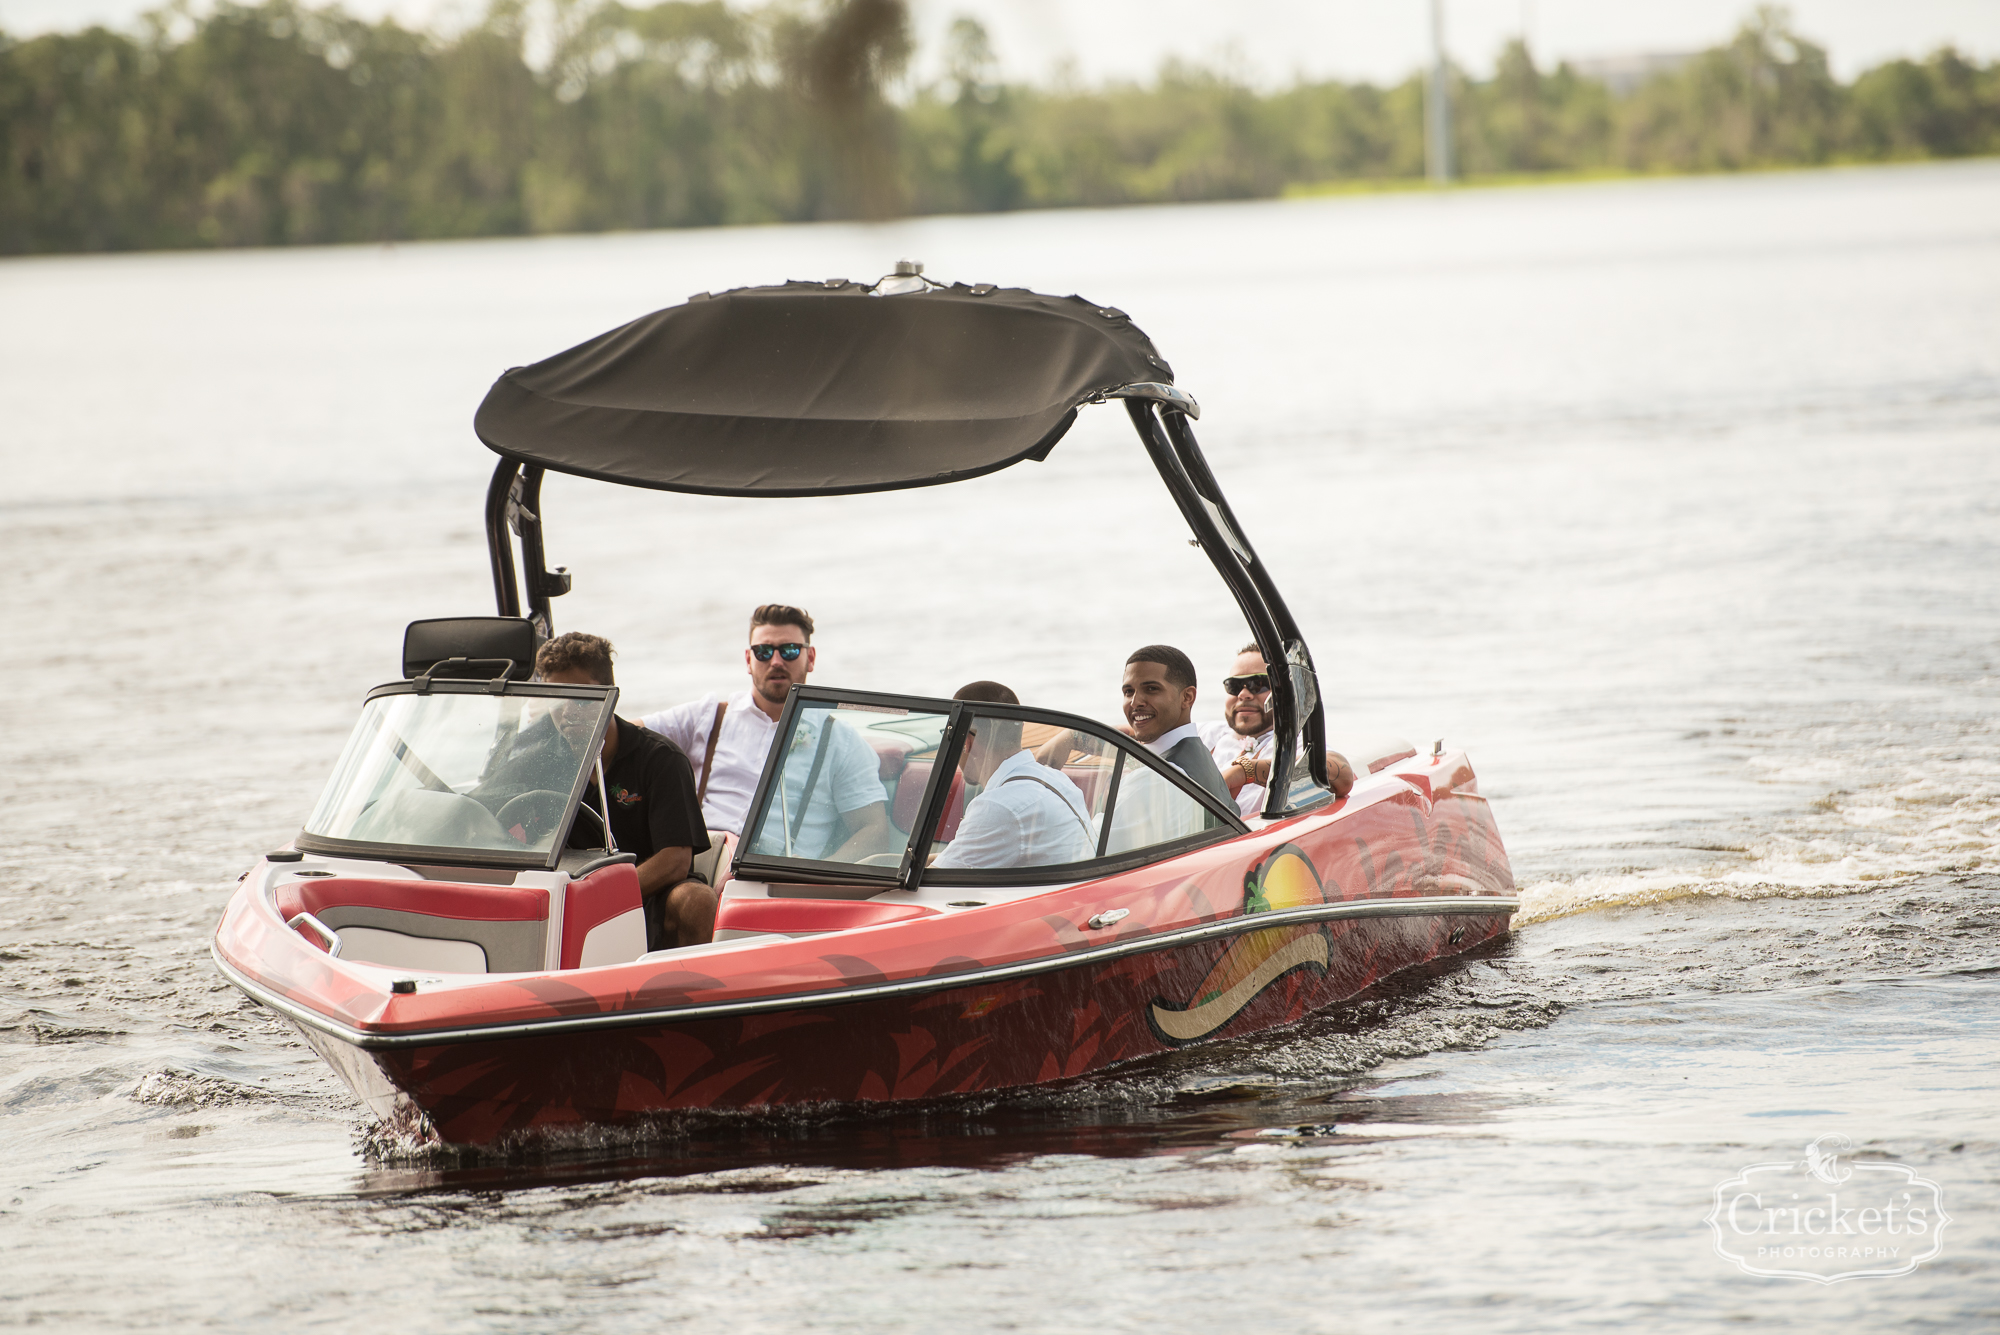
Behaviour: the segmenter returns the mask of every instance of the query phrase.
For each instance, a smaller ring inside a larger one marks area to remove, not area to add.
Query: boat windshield
[[[1241,826],[1155,757],[1087,719],[1027,708],[904,697],[831,698],[817,690],[794,701],[766,767],[744,849],[761,874],[834,875],[893,883],[921,864],[924,883],[985,885],[1046,882],[1189,847]]]
[[[1085,864],[1177,847],[1228,829],[1227,820],[1180,785],[1158,761],[1098,726],[1078,727],[1081,720],[1024,709],[969,705],[970,725],[957,763],[964,783],[934,835],[926,884],[997,884],[1079,879]]]
[[[848,702],[806,701],[797,712],[788,736],[781,741],[783,762],[768,761],[764,800],[746,844],[751,855],[894,869],[901,864],[949,717],[948,713]]]
[[[446,850],[549,854],[563,829],[584,775],[585,757],[595,755],[612,702],[603,694],[539,695],[516,688],[501,696],[484,691],[382,694],[370,699],[303,832],[307,836],[346,842]]]

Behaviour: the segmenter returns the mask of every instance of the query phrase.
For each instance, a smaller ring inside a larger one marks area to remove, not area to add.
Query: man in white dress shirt
[[[1255,642],[1240,650],[1229,676],[1224,679],[1224,719],[1201,726],[1201,734],[1242,815],[1248,818],[1262,813],[1275,743],[1275,716],[1271,709],[1271,686],[1267,663]],[[1345,757],[1329,751],[1329,772],[1337,796],[1345,796],[1356,779]]]
[[[755,791],[775,737],[778,720],[793,684],[804,684],[816,664],[812,617],[801,608],[771,603],[754,609],[744,659],[751,687],[725,699],[716,694],[641,718],[642,724],[679,744],[694,768],[707,829],[741,836]],[[798,830],[794,844],[814,851],[800,854],[850,862],[887,847],[891,836],[885,792],[873,750],[849,729],[838,727],[822,781],[833,797],[832,806],[815,800],[811,827]]]
[[[968,783],[982,788],[968,804],[954,839],[933,865],[940,870],[1054,866],[1094,857],[1096,841],[1088,804],[1080,789],[1058,768],[1042,765],[1022,744],[1022,724],[1016,720],[978,717],[959,764]],[[1014,691],[996,682],[979,681],[960,688],[953,699],[1018,705]]]
[[[1226,804],[1234,805],[1234,799],[1191,718],[1197,694],[1193,664],[1182,651],[1167,645],[1147,645],[1135,651],[1127,660],[1121,687],[1124,715],[1134,738]]]

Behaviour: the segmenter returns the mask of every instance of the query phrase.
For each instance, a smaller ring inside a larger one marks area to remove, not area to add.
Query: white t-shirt
[[[1261,759],[1271,757],[1275,748],[1275,727],[1252,738],[1245,738],[1223,721],[1213,721],[1200,725],[1200,734],[1219,770],[1225,770],[1234,763],[1247,747],[1251,758]],[[1259,815],[1265,802],[1266,790],[1265,785],[1246,783],[1236,796],[1239,812],[1246,817]]]
[[[777,732],[777,723],[757,708],[748,690],[731,697],[723,721],[703,803],[703,817],[708,829],[743,835],[749,808]],[[805,814],[793,841],[801,856],[817,856],[835,829],[836,813],[848,813],[888,799],[879,777],[879,762],[869,744],[844,725],[837,727],[810,811]],[[674,741],[686,754],[699,781],[720,696],[712,694],[695,701],[641,717],[642,725]],[[795,751],[785,770],[787,798],[799,802],[810,768],[811,746]],[[811,724],[807,731],[816,738],[818,724]]]
[[[1096,852],[1088,805],[1080,789],[1058,770],[1038,764],[1031,752],[1024,749],[1002,763],[967,807],[954,840],[938,858],[934,867],[975,869],[1050,866],[1089,859]]]

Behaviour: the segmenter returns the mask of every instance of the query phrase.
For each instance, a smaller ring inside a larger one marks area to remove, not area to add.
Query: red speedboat
[[[873,287],[836,280],[703,294],[496,381],[475,421],[499,459],[485,509],[499,615],[411,624],[401,679],[371,691],[344,755],[293,846],[267,854],[245,876],[216,932],[212,954],[231,982],[288,1018],[379,1117],[455,1144],[486,1144],[562,1126],[631,1122],[672,1110],[934,1097],[1066,1079],[1139,1057],[1279,1026],[1352,996],[1382,977],[1503,935],[1517,902],[1505,849],[1464,754],[1388,749],[1342,800],[1328,785],[1325,711],[1307,645],[1201,455],[1189,424],[1199,411],[1145,335],[1118,309],[983,284],[941,286],[905,266]],[[1278,742],[1266,808],[1248,821],[1143,747],[1097,721],[1047,710],[815,687],[793,689],[741,841],[732,841],[713,943],[647,952],[637,875],[585,801],[618,689],[528,680],[568,572],[545,566],[540,490],[547,469],[665,491],[738,496],[832,495],[954,482],[1048,455],[1082,406],[1115,398],[1245,615],[1272,672]],[[1058,863],[954,870],[948,856],[972,790],[962,761],[980,733],[1031,754],[1043,783],[1066,792],[1078,827]],[[842,838],[827,755],[861,756],[889,807],[891,831],[872,848]]]

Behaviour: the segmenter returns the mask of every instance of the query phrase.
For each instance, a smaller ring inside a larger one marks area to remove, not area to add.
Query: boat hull
[[[569,1125],[626,1123],[678,1109],[920,1099],[1049,1083],[1194,1043],[1239,1036],[1290,1023],[1356,994],[1387,975],[1492,938],[1505,931],[1505,914],[1377,918],[1275,929],[1293,948],[1271,960],[1282,967],[1239,998],[1220,998],[1228,1013],[1199,1017],[1200,1033],[1164,1033],[1160,1020],[1187,1017],[1187,1002],[1236,941],[1163,950],[1011,981],[946,988],[931,994],[794,1008],[775,1012],[370,1052],[358,1049],[334,1063],[352,1083],[365,1082],[394,1102],[375,1111],[395,1121],[421,1110],[443,1140],[485,1144],[525,1130]],[[374,1066],[374,1078],[351,1072],[358,1062]]]
[[[1365,797],[1118,876],[961,913],[687,958],[501,978],[421,997],[384,996],[363,986],[366,972],[327,958],[246,900],[218,929],[217,959],[238,986],[284,1011],[377,1115],[395,1124],[427,1126],[446,1143],[484,1144],[567,1126],[631,1123],[678,1110],[933,1098],[1049,1083],[1176,1049],[1279,1027],[1352,997],[1390,974],[1461,952],[1504,934],[1514,905],[1512,873],[1486,805],[1464,765],[1373,785]],[[254,975],[242,962],[283,948],[291,966]]]

